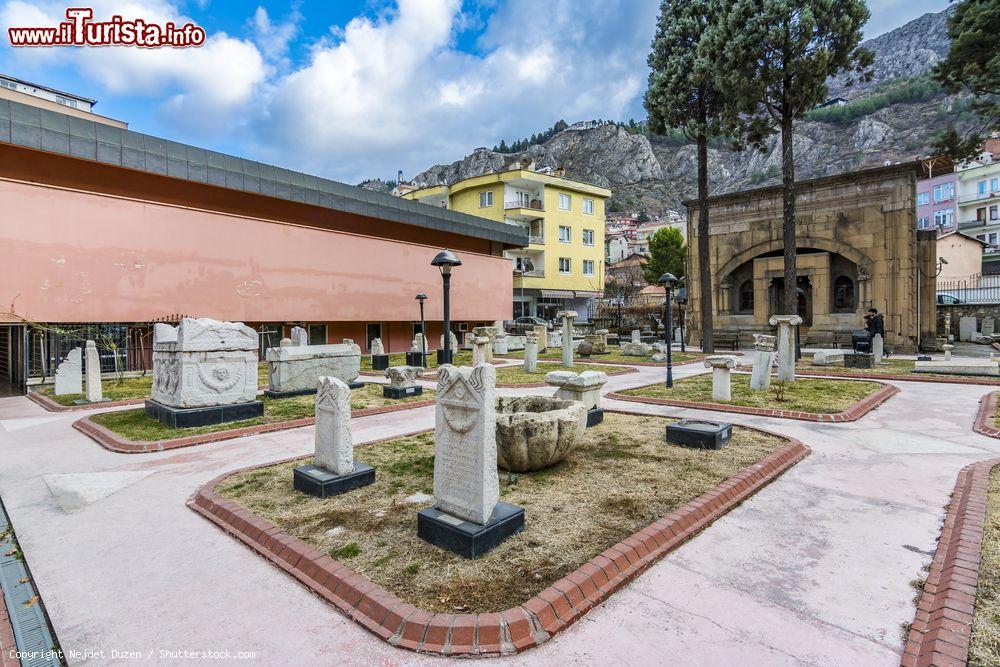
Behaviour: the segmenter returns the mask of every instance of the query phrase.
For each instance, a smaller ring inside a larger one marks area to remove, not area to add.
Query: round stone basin
[[[498,467],[513,472],[531,472],[551,466],[562,460],[573,450],[586,428],[587,410],[582,402],[526,395],[525,397],[501,397],[496,400],[496,436]]]

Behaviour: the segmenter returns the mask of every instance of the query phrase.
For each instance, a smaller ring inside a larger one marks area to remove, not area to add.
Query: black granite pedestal
[[[183,428],[219,424],[232,421],[238,421],[252,419],[264,416],[263,402],[257,400],[244,403],[218,406],[186,408],[179,408],[165,405],[148,398],[145,402],[145,411],[147,415],[156,419],[161,423],[172,428]]]
[[[666,440],[671,443],[691,447],[716,450],[721,449],[727,445],[732,435],[732,424],[692,419],[684,419],[666,426]]]
[[[387,398],[398,399],[413,396],[421,395],[423,390],[422,386],[404,387],[394,387],[387,385],[383,385],[383,397]]]
[[[389,368],[389,355],[377,355],[371,354],[371,365],[373,370],[385,370]]]
[[[356,389],[360,389],[364,387],[366,383],[363,381],[359,381],[347,382],[348,387],[353,390]]]
[[[410,366],[419,367],[425,367],[424,357],[418,352],[406,352],[406,365]]]
[[[449,350],[447,355],[444,349],[439,349],[436,353],[437,357],[437,361],[438,365],[450,364],[454,362],[453,361],[454,350]]]
[[[873,364],[873,355],[864,353],[844,353],[844,366],[848,368],[872,368]]]
[[[267,389],[263,392],[265,396],[271,399],[277,399],[286,398],[317,393],[317,388],[307,388],[305,389],[282,391],[274,391],[270,389]]]
[[[296,467],[293,471],[293,488],[298,491],[322,498],[336,495],[371,484],[375,481],[375,468],[371,466],[355,461],[353,472],[342,475],[338,475],[323,468],[311,464]]]
[[[604,414],[604,410],[601,408],[593,408],[588,411],[587,418],[587,427],[595,426],[603,422]]]
[[[418,512],[418,537],[434,545],[467,558],[475,558],[485,554],[510,537],[522,531],[525,525],[524,512],[523,508],[510,504],[498,502],[487,525],[480,525],[453,516],[434,508],[425,509]]]

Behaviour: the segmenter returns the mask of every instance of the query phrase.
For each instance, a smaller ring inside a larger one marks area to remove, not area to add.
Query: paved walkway
[[[662,415],[702,415],[762,427],[800,438],[814,450],[811,456],[548,643],[516,659],[519,664],[762,664],[897,665],[903,623],[912,620],[914,591],[909,584],[930,561],[946,501],[961,466],[998,454],[1000,443],[971,431],[978,400],[990,386],[896,383],[903,391],[857,423],[830,425],[606,401],[606,405]],[[0,398],[0,491],[64,649],[106,651],[97,664],[115,663],[111,650],[151,652],[155,662],[161,650],[254,651],[257,664],[408,664],[440,661],[393,649],[351,622],[262,559],[186,508],[185,501],[202,483],[227,470],[312,452],[312,427],[154,454],[128,455],[109,453],[69,426],[80,414],[51,414],[23,398]],[[64,479],[44,474],[104,472],[100,483],[118,491],[71,513],[61,509],[49,487]],[[354,420],[356,439],[365,441],[433,427],[433,407]],[[638,373],[612,377],[607,391],[662,381],[663,369],[642,367]],[[699,364],[676,368],[678,377],[705,371]],[[507,394],[544,393],[546,389],[502,391]]]

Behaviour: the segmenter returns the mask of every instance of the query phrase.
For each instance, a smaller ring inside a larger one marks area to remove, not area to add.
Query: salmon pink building
[[[116,342],[102,350],[102,364],[111,370],[116,362],[131,369],[148,366],[151,324],[191,316],[244,322],[261,332],[261,348],[274,345],[295,325],[306,327],[312,344],[353,339],[365,350],[377,336],[391,353],[407,350],[420,320],[416,294],[427,293],[425,311],[432,348],[442,332],[442,280],[431,260],[443,247],[453,250],[463,261],[452,276],[451,320],[457,335],[475,325],[507,318],[512,308],[512,267],[503,250],[528,245],[525,229],[131,131],[124,128],[0,98],[0,238],[5,254],[0,266],[0,380],[23,384],[24,376],[50,374],[69,345],[65,331],[88,330]]]

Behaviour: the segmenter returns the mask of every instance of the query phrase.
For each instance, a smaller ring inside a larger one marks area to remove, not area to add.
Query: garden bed
[[[377,467],[376,483],[342,496],[320,499],[293,492],[291,469],[308,458],[262,466],[219,477],[197,492],[188,505],[257,550],[368,629],[401,648],[454,655],[490,655],[518,651],[543,642],[806,455],[809,450],[800,443],[752,429],[738,427],[728,448],[717,451],[694,450],[665,443],[664,432],[669,419],[609,412],[602,425],[589,429],[576,452],[551,469],[523,475],[501,474],[501,498],[526,508],[527,529],[478,560],[466,560],[416,538],[416,511],[425,505],[404,502],[408,494],[430,491],[433,484],[433,438],[430,433],[381,441],[357,449],[357,459]]]
[[[673,388],[669,389],[662,383],[608,394],[608,398],[645,403],[815,421],[852,421],[859,418],[898,392],[896,388],[881,382],[837,379],[801,378],[785,384],[783,400],[778,401],[774,391],[752,391],[749,386],[750,374],[735,373],[731,375],[732,402],[717,402],[712,399],[712,374],[704,374],[675,381]],[[772,388],[776,388],[776,383],[772,380]]]
[[[648,357],[629,356],[621,354],[617,346],[608,346],[610,353],[603,355],[593,355],[585,357],[574,351],[574,362],[605,364],[627,364],[643,366],[665,366],[665,362],[654,362]],[[705,355],[700,353],[682,352],[674,350],[671,354],[672,364],[679,366],[704,360]],[[537,356],[539,360],[561,360],[563,354],[559,348],[551,348]],[[504,358],[519,359],[524,359],[524,350],[517,350],[501,356]]]
[[[914,372],[915,360],[897,359],[884,359],[883,364],[867,368],[849,368],[841,365],[827,366],[816,366],[807,361],[798,362],[796,368],[796,374],[803,375],[854,378],[869,378],[885,380],[963,384],[1000,385],[1000,377],[976,376],[960,376],[920,372]]]
[[[147,415],[143,409],[104,412],[78,420],[72,425],[112,451],[131,453],[156,451],[311,425],[315,420],[315,395],[304,395],[286,398],[263,398],[264,417],[191,428],[172,428]],[[434,404],[434,391],[425,389],[422,395],[396,399],[383,398],[382,385],[372,383],[351,392],[352,417],[361,417]]]

